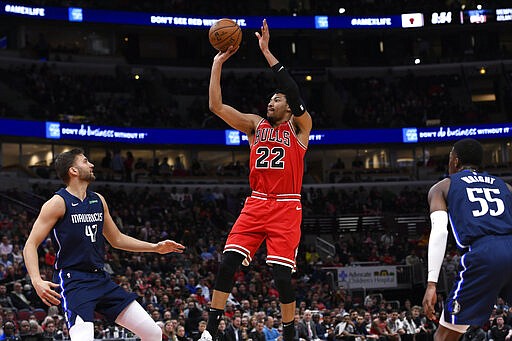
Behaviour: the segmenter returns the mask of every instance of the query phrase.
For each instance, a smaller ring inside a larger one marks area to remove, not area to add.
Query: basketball
[[[230,45],[234,46],[235,48],[239,46],[241,42],[242,38],[242,32],[240,26],[234,21],[230,19],[224,18],[217,21],[210,27],[209,34],[209,40],[211,44],[214,48],[223,52],[227,50]]]

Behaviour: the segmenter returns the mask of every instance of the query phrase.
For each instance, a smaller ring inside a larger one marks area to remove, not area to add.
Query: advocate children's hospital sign
[[[393,288],[397,287],[396,266],[355,266],[353,267],[341,267],[337,268],[338,272],[338,282],[340,286],[351,289],[360,289]]]

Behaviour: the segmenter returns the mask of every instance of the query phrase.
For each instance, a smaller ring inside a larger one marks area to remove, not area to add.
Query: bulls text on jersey
[[[272,142],[276,142],[284,145],[288,147],[290,146],[290,131],[282,131],[277,129],[269,128],[259,128],[256,132],[254,141],[254,145],[258,144],[259,142],[263,142],[267,141]]]

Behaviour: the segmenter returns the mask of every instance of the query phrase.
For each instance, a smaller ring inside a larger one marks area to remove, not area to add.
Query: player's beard
[[[271,116],[270,117],[267,113],[267,119],[270,124],[273,125],[275,124],[275,117]]]
[[[85,181],[89,183],[93,182],[96,178],[93,172],[89,170],[87,171],[80,169],[79,170],[79,179],[83,181]]]

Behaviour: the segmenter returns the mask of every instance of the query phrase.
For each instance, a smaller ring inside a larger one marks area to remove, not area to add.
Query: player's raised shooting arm
[[[212,66],[209,87],[209,109],[215,114],[225,121],[229,125],[234,128],[247,134],[250,134],[261,119],[258,115],[250,114],[244,114],[231,106],[224,104],[222,98],[221,82],[222,65],[237,49],[233,50],[231,46],[226,52],[219,52],[215,57]]]

